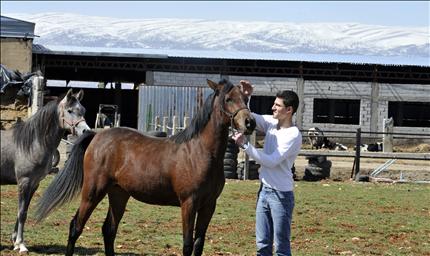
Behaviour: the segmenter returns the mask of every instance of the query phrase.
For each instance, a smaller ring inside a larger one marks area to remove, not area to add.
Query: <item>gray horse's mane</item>
[[[217,91],[208,96],[199,112],[195,115],[190,124],[187,128],[180,132],[170,137],[171,140],[178,144],[189,141],[195,136],[201,133],[201,132],[209,121],[211,116],[213,105],[215,98],[220,92]],[[225,79],[222,79],[218,84],[224,84],[224,86],[220,96],[222,100],[225,96],[234,86],[233,84]]]
[[[42,149],[47,149],[51,144],[50,142],[57,139],[62,134],[58,132],[60,128],[59,125],[59,116],[57,112],[57,108],[59,101],[54,100],[50,102],[39,110],[37,113],[25,121],[16,123],[13,129],[13,139],[18,148],[29,154],[31,152],[34,141],[37,140]]]

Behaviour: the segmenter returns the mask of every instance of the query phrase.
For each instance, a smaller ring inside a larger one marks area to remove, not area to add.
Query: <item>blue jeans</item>
[[[294,195],[293,191],[288,191],[284,192],[275,190],[263,185],[258,198],[256,210],[256,233],[257,255],[265,256],[272,255],[272,247],[274,242],[276,255],[280,256],[291,255],[290,240],[292,216],[294,205]]]

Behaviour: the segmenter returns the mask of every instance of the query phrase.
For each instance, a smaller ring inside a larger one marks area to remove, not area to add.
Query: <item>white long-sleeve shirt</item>
[[[260,169],[259,178],[262,183],[276,190],[283,191],[293,191],[294,185],[293,175],[291,169],[302,145],[302,137],[299,129],[295,126],[277,129],[278,120],[273,118],[271,115],[260,115],[253,113],[257,125],[256,129],[265,132],[264,147],[262,151],[256,149],[251,143],[244,151],[257,162],[261,165]]]

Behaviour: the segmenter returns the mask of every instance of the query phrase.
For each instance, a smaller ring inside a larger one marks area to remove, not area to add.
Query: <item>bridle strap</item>
[[[230,129],[236,129],[236,128],[233,121],[234,118],[241,110],[248,109],[247,107],[243,107],[236,110],[235,112],[231,113],[227,112],[224,108],[224,106],[222,103],[221,108],[221,112],[222,112],[227,115],[230,119]]]
[[[71,133],[74,135],[76,135],[76,126],[81,122],[86,120],[82,117],[76,121],[72,122],[70,122],[64,118],[64,113],[65,109],[64,108],[64,104],[62,103],[61,102],[59,106],[61,110],[60,113],[60,127],[63,129],[65,129],[65,124],[69,125],[71,128]]]

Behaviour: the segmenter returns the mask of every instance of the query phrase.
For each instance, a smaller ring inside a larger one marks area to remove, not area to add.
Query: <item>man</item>
[[[258,196],[256,211],[256,233],[257,255],[272,255],[272,248],[274,242],[276,255],[291,255],[290,240],[290,236],[292,216],[294,205],[294,198],[293,189],[294,185],[293,176],[291,169],[296,158],[300,150],[302,142],[302,137],[298,128],[294,125],[292,120],[294,114],[297,110],[299,103],[299,99],[296,93],[292,91],[283,91],[277,93],[272,109],[274,115],[260,115],[253,113],[255,119],[257,124],[257,129],[266,133],[265,138],[263,151],[259,151],[252,145],[248,143],[245,136],[240,133],[236,133],[232,137],[239,146],[243,148],[248,155],[261,165],[259,173],[259,178],[261,182],[261,187]],[[247,94],[251,95],[252,91],[252,85],[247,81],[241,80],[241,87],[248,88]]]

